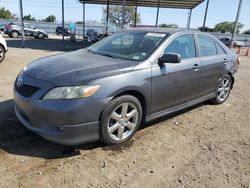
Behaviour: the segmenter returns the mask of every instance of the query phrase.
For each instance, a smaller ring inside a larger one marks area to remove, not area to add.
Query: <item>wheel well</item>
[[[126,91],[119,94],[113,97],[114,98],[118,97],[122,95],[131,95],[135,97],[140,101],[142,108],[142,122],[146,121],[145,120],[145,119],[147,112],[147,103],[145,98],[144,95],[139,92],[135,90],[128,90],[130,91]]]
[[[4,46],[5,45],[0,44],[1,48],[2,46],[5,52],[6,52],[6,50]]]
[[[232,89],[233,87],[235,80],[231,72],[230,72],[228,73],[227,73],[230,77],[232,81]]]
[[[11,33],[16,32],[19,34],[20,34],[20,32],[16,30],[12,30]]]

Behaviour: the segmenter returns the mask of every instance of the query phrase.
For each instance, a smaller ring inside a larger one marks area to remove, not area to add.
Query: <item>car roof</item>
[[[198,30],[193,29],[179,28],[162,28],[156,27],[158,28],[154,27],[144,27],[140,28],[129,28],[124,30],[135,31],[139,31],[154,32],[158,32],[162,33],[171,34],[181,32],[186,32],[195,33],[199,32],[200,34],[200,31]]]

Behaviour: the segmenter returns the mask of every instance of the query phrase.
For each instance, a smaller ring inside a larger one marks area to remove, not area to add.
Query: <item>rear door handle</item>
[[[193,69],[195,70],[193,71],[198,71],[199,69],[199,65],[198,64],[194,64],[192,68]]]

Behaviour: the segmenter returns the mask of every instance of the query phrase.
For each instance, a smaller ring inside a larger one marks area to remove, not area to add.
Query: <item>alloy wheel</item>
[[[114,109],[109,118],[108,125],[108,135],[114,140],[119,141],[124,140],[130,136],[134,131],[138,122],[138,119],[139,115],[137,109],[132,103],[127,102],[121,104],[117,107]]]
[[[14,31],[13,33],[12,31],[12,36],[13,38],[17,38],[18,36],[18,32]]]
[[[219,84],[217,91],[217,97],[219,101],[224,102],[227,98],[229,94],[231,88],[231,84],[230,80],[226,77],[222,79]]]

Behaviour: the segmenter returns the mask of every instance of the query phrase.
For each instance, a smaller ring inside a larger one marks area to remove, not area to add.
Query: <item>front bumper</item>
[[[26,117],[15,107],[15,111],[16,115],[20,121],[25,127],[34,132],[38,134],[47,140],[57,143],[65,145],[77,145],[85,143],[92,142],[99,140],[99,121],[93,122],[74,125],[58,126],[52,126],[44,124],[41,123],[40,125],[36,124],[37,125],[32,125]]]
[[[16,115],[23,125],[32,131],[40,135],[44,138],[51,141],[62,144],[67,145],[76,145],[99,140],[99,118],[103,108],[107,103],[111,99],[96,99],[92,97],[85,98],[81,99],[71,100],[43,100],[41,99],[50,89],[54,87],[51,83],[38,80],[34,79],[28,75],[27,76],[24,72],[22,76],[23,83],[41,88],[28,98],[21,95],[15,85],[14,89],[14,93],[15,111]]]

